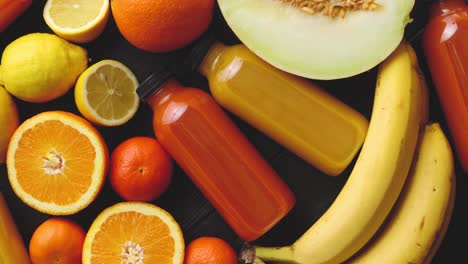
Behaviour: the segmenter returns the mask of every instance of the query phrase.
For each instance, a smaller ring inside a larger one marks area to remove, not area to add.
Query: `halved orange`
[[[99,214],[92,224],[86,236],[83,251],[82,264],[182,264],[184,259],[184,254],[185,246],[182,232],[178,224],[170,213],[159,207],[150,203],[138,202],[121,202],[109,207]]]
[[[25,203],[41,212],[53,215],[68,215],[76,213],[90,204],[97,196],[103,184],[107,170],[108,158],[108,151],[103,139],[95,128],[83,118],[71,113],[59,111],[48,111],[36,115],[23,122],[14,133],[9,144],[7,154],[7,167],[9,181],[16,195]]]

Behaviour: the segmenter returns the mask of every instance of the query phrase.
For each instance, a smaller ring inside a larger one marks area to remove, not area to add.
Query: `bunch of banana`
[[[447,139],[439,124],[435,123],[427,125],[421,136],[416,158],[403,190],[383,227],[370,242],[352,259],[348,263],[353,264],[398,263],[430,263],[444,236],[451,218],[455,194],[455,184],[454,163],[451,148]]]
[[[380,65],[375,93],[373,109],[367,136],[355,165],[345,185],[329,209],[292,245],[278,248],[260,247],[254,247],[257,257],[266,261],[276,261],[305,264],[327,263],[336,264],[344,262],[361,249],[375,234],[389,214],[402,189],[411,166],[417,144],[420,131],[428,121],[428,104],[427,91],[424,83],[420,76],[418,62],[413,49],[406,41],[402,41],[399,47]],[[388,263],[377,260],[373,263]]]

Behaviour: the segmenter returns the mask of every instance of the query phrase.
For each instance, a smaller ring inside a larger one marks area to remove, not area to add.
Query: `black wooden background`
[[[294,210],[273,229],[258,240],[257,244],[275,246],[291,244],[320,217],[330,205],[344,184],[352,168],[353,164],[339,177],[330,177],[324,175],[247,124],[231,115],[233,119],[295,193],[298,200]],[[181,225],[187,243],[200,236],[218,236],[228,241],[237,249],[242,243],[178,167],[171,185],[165,194],[153,202],[169,211]],[[120,61],[130,67],[141,83],[156,67],[179,61],[186,53],[188,48],[165,54],[152,54],[136,49],[127,42],[118,31],[112,16],[103,34],[94,42],[84,45],[92,61],[90,65],[103,59],[112,59]],[[434,259],[433,263],[454,264],[468,263],[468,253],[464,239],[468,236],[468,195],[467,175],[461,173],[457,162],[457,188],[456,203],[453,217],[443,244]],[[369,118],[372,107],[376,73],[376,68],[363,74],[342,80],[318,82],[318,84],[365,115]],[[3,192],[27,247],[31,236],[36,227],[50,216],[38,212],[22,203],[13,192],[7,178],[6,165],[0,165],[0,191]],[[418,53],[422,69],[426,74],[431,92],[431,119],[442,123],[443,127],[447,132],[444,119],[440,111],[438,101],[434,94],[431,80],[426,67],[420,44],[421,33],[427,20],[427,7],[423,0],[417,0],[412,16],[414,20],[407,28],[406,37],[413,45]],[[151,125],[152,113],[146,105],[141,105],[137,115],[128,123],[120,127],[106,128],[98,127],[111,151],[121,142],[130,137],[137,136],[154,136]],[[0,53],[13,40],[28,33],[37,32],[47,32],[52,33],[43,20],[42,13],[45,0],[34,0],[32,7],[6,31],[0,34]],[[86,231],[94,219],[104,208],[121,201],[107,183],[95,202],[79,213],[68,218],[78,222]],[[40,112],[50,110],[64,110],[79,114],[74,102],[72,89],[65,96],[45,104],[33,104],[16,100],[22,121]],[[231,45],[240,42],[229,29],[216,6],[212,28],[219,40]],[[181,80],[184,84],[208,90],[207,82],[203,77],[195,73],[182,76]]]

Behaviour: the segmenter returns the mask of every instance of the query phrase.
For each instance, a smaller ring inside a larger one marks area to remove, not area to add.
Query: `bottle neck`
[[[156,108],[168,101],[175,93],[183,89],[184,88],[180,83],[173,79],[170,79],[165,82],[152,94],[148,97],[146,101],[153,110],[155,112]]]
[[[222,53],[225,51],[226,47],[225,45],[219,42],[215,42],[210,48],[202,62],[198,68],[198,70],[202,75],[206,76],[215,69],[216,66]]]
[[[431,16],[441,16],[451,14],[460,11],[467,11],[468,6],[465,2],[465,0],[437,0],[432,6],[430,12],[431,12]]]

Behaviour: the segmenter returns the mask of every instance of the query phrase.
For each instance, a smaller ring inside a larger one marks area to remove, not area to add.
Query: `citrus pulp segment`
[[[182,232],[179,226],[172,216],[165,210],[152,204],[140,202],[121,202],[105,209],[93,222],[86,236],[83,251],[83,264],[128,264],[133,263],[144,264],[148,263],[169,264],[183,264],[185,246]]]
[[[87,43],[97,38],[103,31],[106,25],[110,15],[110,7],[109,0],[76,0],[72,1],[68,0],[48,0],[44,8],[43,15],[46,24],[58,35],[67,40],[80,43]]]
[[[71,113],[56,111],[48,111],[36,115],[22,123],[12,136],[7,153],[7,163],[8,177],[13,190],[23,202],[41,212],[53,215],[70,215],[82,210],[92,202],[98,194],[103,184],[105,175],[107,171],[108,155],[107,147],[98,132],[84,119]]]
[[[80,112],[89,120],[94,123],[105,126],[116,126],[124,124],[132,118],[138,110],[139,104],[139,99],[135,89],[138,87],[138,80],[129,68],[117,61],[111,60],[103,60],[93,65],[83,72],[78,79],[75,89],[75,101]]]

